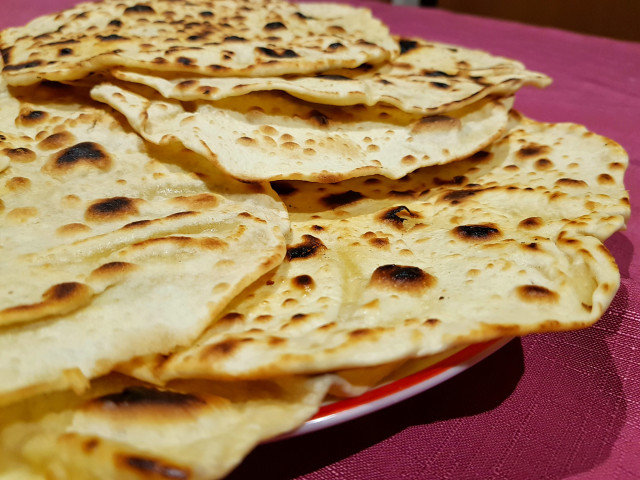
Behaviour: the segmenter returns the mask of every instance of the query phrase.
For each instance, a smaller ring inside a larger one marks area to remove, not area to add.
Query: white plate
[[[397,403],[430,389],[464,371],[496,351],[510,341],[512,337],[498,339],[461,348],[439,355],[412,360],[401,366],[380,385],[356,397],[343,399],[326,403],[320,408],[316,415],[299,428],[274,440],[279,440],[309,433],[336,425],[366,415]]]

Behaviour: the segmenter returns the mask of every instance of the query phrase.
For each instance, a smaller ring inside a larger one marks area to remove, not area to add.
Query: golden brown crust
[[[79,79],[115,66],[167,72],[187,72],[215,76],[244,75],[276,75],[322,71],[330,68],[355,67],[365,62],[379,63],[396,54],[398,48],[383,24],[371,16],[368,10],[336,5],[328,8],[316,8],[312,5],[294,5],[283,1],[263,0],[218,1],[202,0],[179,3],[168,0],[155,0],[140,4],[135,0],[117,2],[84,3],[62,12],[42,17],[23,27],[7,29],[0,34],[0,48],[4,60],[3,75],[11,85],[28,85],[43,79],[60,81]],[[347,48],[326,48],[340,41]],[[266,27],[280,24],[282,28],[272,29]],[[203,12],[209,12],[212,16],[203,16]]]
[[[223,379],[253,379],[369,365],[438,352],[453,347],[503,336],[584,328],[597,320],[611,301],[620,275],[601,241],[623,226],[629,213],[621,170],[608,168],[612,162],[626,164],[626,154],[608,139],[594,135],[584,136],[585,128],[569,124],[542,124],[524,119],[515,120],[507,138],[460,162],[416,171],[400,179],[360,178],[334,184],[317,184],[289,181],[274,184],[288,205],[293,223],[287,263],[243,293],[194,346],[157,361],[148,359],[159,381],[187,376]],[[539,170],[536,164],[542,155],[549,160],[549,169]],[[604,169],[614,182],[597,182]]]

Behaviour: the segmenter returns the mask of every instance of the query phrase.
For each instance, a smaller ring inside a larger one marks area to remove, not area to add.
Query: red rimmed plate
[[[343,399],[324,404],[315,415],[297,430],[277,438],[279,440],[309,433],[343,423],[360,417],[397,403],[430,389],[464,371],[490,355],[510,341],[513,337],[509,337],[472,345],[458,349],[436,356],[412,360],[400,367],[382,384],[356,397]]]

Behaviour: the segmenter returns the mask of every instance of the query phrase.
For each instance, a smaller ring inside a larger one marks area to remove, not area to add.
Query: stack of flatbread
[[[354,395],[375,384],[401,362],[500,337],[589,327],[604,313],[619,286],[619,270],[602,242],[626,224],[630,203],[622,181],[628,159],[621,146],[578,125],[538,123],[512,110],[513,96],[523,85],[546,86],[551,80],[513,60],[454,46],[391,36],[386,26],[364,9],[321,3],[290,4],[282,0],[107,0],[78,6],[1,32],[0,138],[0,479],[209,479],[225,477],[256,444],[296,428],[314,414],[328,394]]]

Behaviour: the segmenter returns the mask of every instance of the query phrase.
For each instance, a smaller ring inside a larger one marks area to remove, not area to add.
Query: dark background
[[[505,1],[501,0],[421,0],[422,6],[434,6],[444,9],[458,12],[510,20],[537,25],[548,26],[590,34],[626,40],[640,41],[640,0],[552,0],[546,1],[532,0]],[[389,3],[395,3],[391,0],[380,0]]]

